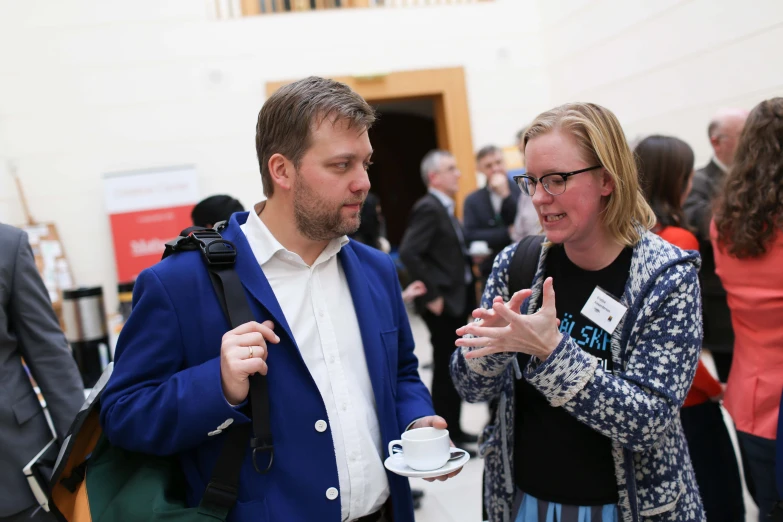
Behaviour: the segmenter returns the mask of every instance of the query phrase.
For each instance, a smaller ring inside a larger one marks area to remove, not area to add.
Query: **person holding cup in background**
[[[470,246],[469,253],[478,261],[481,277],[482,289],[491,273],[493,257],[511,243],[510,235],[517,212],[517,202],[520,195],[520,189],[508,176],[502,150],[493,144],[480,148],[476,155],[476,167],[486,178],[486,186],[473,192],[466,197],[463,210],[463,217],[466,239]]]
[[[516,177],[524,197],[531,197],[548,241],[542,245],[537,271],[530,287],[510,295],[508,269],[516,244],[497,255],[480,307],[472,313],[476,321],[458,329],[457,349],[452,356],[451,374],[461,396],[470,403],[498,399],[496,421],[482,433],[481,453],[485,456],[485,496],[490,522],[573,521],[698,521],[705,519],[678,414],[696,370],[701,344],[700,297],[698,283],[699,254],[681,251],[648,230],[655,224],[655,216],[640,192],[634,159],[617,118],[608,110],[595,104],[573,103],[540,114],[524,135],[527,173]]]

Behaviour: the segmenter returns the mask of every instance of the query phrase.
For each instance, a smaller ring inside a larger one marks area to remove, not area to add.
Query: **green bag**
[[[186,492],[184,477],[176,457],[160,457],[129,452],[110,444],[103,434],[94,449],[91,457],[92,463],[85,478],[92,522],[113,522],[127,520],[147,520],[152,522],[225,521],[230,509],[213,506],[211,510],[204,507],[187,508],[184,501]]]
[[[253,463],[257,473],[266,473],[271,468],[274,456],[269,418],[268,390],[266,378],[257,374],[250,377],[249,405],[252,423],[234,425],[226,431],[223,447],[198,507],[186,508],[186,483],[178,458],[174,456],[164,457],[127,451],[112,445],[102,431],[99,420],[100,397],[111,375],[114,363],[110,363],[78,413],[62,446],[50,481],[49,506],[60,522],[171,522],[182,521],[225,522],[237,499],[239,477],[246,452],[252,447]],[[218,225],[215,230],[192,227],[183,231],[179,238],[167,244],[165,257],[178,251],[198,249],[202,251],[216,295],[233,328],[255,319],[234,266],[236,251],[234,245],[220,237]],[[258,462],[258,454],[267,454],[266,466]]]

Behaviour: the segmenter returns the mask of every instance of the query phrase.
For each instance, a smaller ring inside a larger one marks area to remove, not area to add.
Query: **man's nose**
[[[368,173],[364,166],[360,166],[358,170],[357,174],[350,187],[352,192],[361,192],[365,193],[369,192],[371,185]]]

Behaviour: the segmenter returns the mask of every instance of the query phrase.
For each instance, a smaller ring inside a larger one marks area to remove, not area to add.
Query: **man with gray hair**
[[[726,299],[726,293],[715,271],[715,261],[709,233],[713,204],[717,196],[721,193],[726,175],[733,163],[739,138],[749,111],[742,109],[723,109],[718,112],[710,122],[708,128],[708,136],[715,155],[707,165],[694,173],[692,190],[684,206],[685,214],[689,225],[695,228],[699,240],[702,259],[702,267],[699,275],[702,292],[704,331],[704,348],[710,350],[714,359],[720,380],[726,383],[731,365],[734,337],[729,310]]]
[[[416,299],[416,304],[430,331],[433,350],[433,379],[431,391],[435,410],[446,419],[453,442],[458,445],[475,442],[476,438],[462,432],[460,426],[461,399],[454,388],[449,371],[450,357],[455,348],[456,329],[463,325],[475,304],[475,294],[470,260],[466,246],[463,228],[454,213],[454,197],[458,194],[460,172],[452,154],[442,150],[433,150],[426,154],[421,163],[421,176],[429,192],[413,206],[406,231],[399,247],[400,256],[412,279],[422,280],[428,291]]]

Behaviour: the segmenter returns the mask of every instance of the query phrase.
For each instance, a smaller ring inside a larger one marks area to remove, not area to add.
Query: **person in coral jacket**
[[[731,522],[744,519],[744,504],[737,460],[719,403],[723,397],[724,386],[710,374],[703,362],[699,361],[695,377],[681,410],[680,416],[708,521],[713,522]],[[688,228],[682,208],[683,203],[689,195],[694,171],[694,152],[688,144],[675,137],[652,135],[640,142],[635,150],[639,167],[641,184],[646,198],[656,215],[657,224],[653,230],[662,238],[684,250],[699,250],[699,243],[696,237]]]
[[[725,405],[735,421],[749,490],[759,507],[760,519],[769,522],[783,522],[783,511],[769,515],[781,499],[775,485],[775,442],[781,435],[778,431],[778,420],[783,381],[783,274],[780,267],[783,262],[783,139],[783,96],[760,102],[751,112],[739,142],[733,166],[727,177],[723,195],[717,202],[711,234],[715,255],[716,271],[726,291],[735,335],[734,358],[727,388]]]

